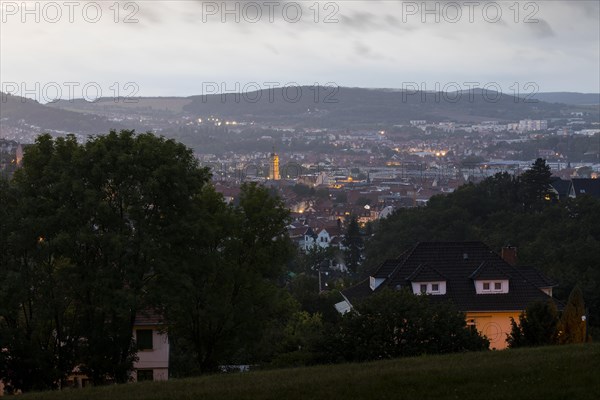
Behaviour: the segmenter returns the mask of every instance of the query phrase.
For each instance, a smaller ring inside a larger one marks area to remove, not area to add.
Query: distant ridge
[[[342,87],[334,89],[325,87],[318,88],[301,86],[302,96],[292,101],[286,100],[284,89],[265,90],[249,93],[244,96],[230,93],[190,97],[193,101],[184,107],[185,111],[195,115],[215,115],[227,118],[251,118],[256,121],[260,121],[297,123],[302,122],[326,127],[368,124],[397,124],[420,119],[432,121],[450,120],[458,122],[479,122],[485,120],[495,120],[504,121],[531,118],[536,119],[561,118],[564,105],[541,102],[525,102],[523,99],[506,94],[480,89],[474,89],[471,96],[467,93],[458,92],[442,93],[407,91],[388,89],[371,89]],[[258,99],[255,101],[244,101],[244,97]]]
[[[538,93],[530,95],[532,98],[540,101],[551,103],[558,103],[574,105],[600,105],[600,93],[589,93],[567,92],[548,92],[544,93]],[[525,95],[521,95],[521,97],[525,97]]]
[[[391,88],[369,89],[365,88],[297,86],[287,91],[283,88],[267,89],[239,94],[235,93],[200,95],[185,97],[164,96],[160,97],[140,97],[126,101],[104,98],[92,103],[79,99],[42,105],[32,100],[22,102],[20,97],[9,98],[8,104],[2,104],[2,117],[19,120],[47,129],[83,133],[106,132],[110,129],[126,128],[144,130],[162,125],[167,130],[172,129],[161,121],[182,116],[197,118],[212,116],[240,121],[251,121],[267,125],[286,125],[300,127],[339,128],[405,124],[412,120],[443,121],[454,121],[460,123],[476,123],[492,120],[503,122],[525,119],[541,119],[562,118],[574,111],[590,112],[595,119],[600,119],[600,108],[586,104],[596,101],[598,94],[565,93],[540,93],[529,99],[477,88],[471,91],[451,92],[446,93],[406,91]],[[148,116],[143,118],[132,117],[141,115]]]
[[[81,113],[50,107],[34,100],[8,94],[0,93],[1,99],[0,116],[3,120],[3,125],[17,126],[24,124],[38,126],[42,132],[54,131],[58,131],[70,133],[91,134],[105,133],[112,129],[120,129],[124,127],[121,124],[111,121],[104,117],[90,113]]]

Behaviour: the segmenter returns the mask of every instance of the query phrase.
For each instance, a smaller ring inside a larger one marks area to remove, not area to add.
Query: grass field
[[[419,357],[359,364],[349,364],[207,376],[197,378],[123,385],[58,392],[36,393],[22,396],[22,400],[80,400],[109,399],[113,400],[158,399],[190,400],[229,399],[275,399],[288,400],[301,399],[320,400],[345,399],[349,400],[368,399],[426,400],[433,399],[526,399],[531,400],[544,399],[595,400],[600,399],[600,344],[561,346],[493,352]]]

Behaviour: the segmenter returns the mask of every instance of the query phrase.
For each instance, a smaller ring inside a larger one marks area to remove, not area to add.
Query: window
[[[432,292],[438,292],[439,290],[439,284],[432,284]]]
[[[477,294],[484,294],[491,295],[504,294],[509,293],[509,281],[507,278],[506,280],[484,281],[475,281],[475,289]]]
[[[137,346],[138,350],[153,350],[153,334],[152,336],[153,331],[150,329],[137,329],[136,334]]]
[[[141,370],[137,370],[137,380],[138,382],[149,381],[153,381],[153,370],[151,369],[139,369]]]
[[[427,285],[425,284],[421,284],[420,287],[420,292],[422,293],[426,293],[427,291]]]

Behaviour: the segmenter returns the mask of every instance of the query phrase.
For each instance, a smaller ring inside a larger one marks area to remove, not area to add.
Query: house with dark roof
[[[561,201],[565,200],[569,198],[569,193],[571,186],[571,181],[563,179],[559,177],[552,177],[550,184],[550,190],[554,195],[557,200]]]
[[[569,197],[576,198],[584,196],[591,196],[600,199],[600,179],[595,179],[582,178],[578,179],[572,179],[569,193]]]
[[[356,285],[340,292],[344,300],[334,305],[341,314],[351,310],[353,305],[370,295],[385,289],[398,290],[410,290],[416,295],[429,295],[432,302],[451,302],[466,315],[467,324],[475,327],[490,340],[490,348],[502,349],[507,347],[506,338],[511,329],[510,318],[517,319],[530,303],[537,301],[555,301],[558,307],[562,305],[552,298],[552,289],[557,284],[532,267],[516,265],[516,248],[509,248],[503,251],[506,261],[482,242],[422,242],[395,259],[386,260],[373,271],[370,276]]]

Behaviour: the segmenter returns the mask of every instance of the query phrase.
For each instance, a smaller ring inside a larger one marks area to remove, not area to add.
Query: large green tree
[[[158,301],[169,325],[169,329],[180,346],[186,346],[194,355],[196,368],[201,372],[214,371],[219,364],[235,362],[249,362],[253,356],[253,344],[259,341],[269,320],[290,312],[288,293],[277,285],[286,263],[293,253],[285,228],[288,220],[288,212],[280,199],[270,195],[268,190],[255,184],[244,184],[241,190],[238,206],[226,205],[212,188],[206,187],[195,200],[194,214],[186,223],[178,227],[178,242],[176,246],[184,256],[176,264],[164,265],[160,272],[161,279],[156,281],[157,285]]]
[[[149,134],[136,134],[130,130],[92,138],[83,145],[78,144],[73,136],[55,139],[43,134],[27,149],[21,169],[16,172],[8,188],[16,200],[9,218],[9,234],[1,239],[8,248],[8,256],[1,269],[3,287],[2,294],[10,300],[3,303],[0,325],[3,348],[7,349],[9,364],[22,360],[18,375],[15,366],[5,365],[11,383],[24,390],[56,386],[77,364],[97,385],[108,380],[120,382],[128,380],[135,354],[132,331],[136,313],[148,306],[147,289],[161,267],[177,258],[171,234],[181,222],[187,220],[194,199],[208,180],[208,171],[199,167],[191,151],[181,144]],[[37,369],[52,371],[53,377],[37,373]]]

